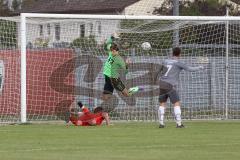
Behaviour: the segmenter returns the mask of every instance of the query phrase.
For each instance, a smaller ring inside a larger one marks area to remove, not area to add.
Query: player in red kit
[[[68,125],[71,123],[75,125],[76,126],[90,126],[101,125],[104,120],[106,121],[106,125],[109,125],[110,123],[110,119],[108,113],[104,112],[102,107],[96,107],[93,112],[93,113],[89,111],[89,109],[80,102],[78,102],[78,106],[82,109],[82,112],[78,112],[76,113],[73,108],[70,111],[70,115]]]

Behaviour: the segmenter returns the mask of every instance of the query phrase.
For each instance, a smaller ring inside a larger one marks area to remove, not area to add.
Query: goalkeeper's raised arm
[[[114,32],[116,33],[114,33],[105,41],[104,46],[104,50],[108,52],[112,51],[111,50],[110,48],[112,44],[112,43],[116,42],[118,38],[119,39],[120,38],[118,33]]]

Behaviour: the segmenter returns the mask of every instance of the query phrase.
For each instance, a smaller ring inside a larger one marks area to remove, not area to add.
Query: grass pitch
[[[112,126],[90,127],[77,127],[73,126],[67,127],[63,125],[42,124],[6,126],[0,126],[0,159],[3,160],[240,160],[240,121],[213,121],[207,122],[203,122],[185,122],[186,128],[175,128],[175,124],[171,122],[167,123],[167,127],[163,129],[159,129],[157,123],[147,123],[139,122],[135,123],[131,122],[127,123],[116,123]]]

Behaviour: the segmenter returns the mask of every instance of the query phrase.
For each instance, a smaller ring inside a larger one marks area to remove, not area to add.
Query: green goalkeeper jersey
[[[113,57],[111,50],[110,52],[110,48],[112,43],[112,38],[109,38],[106,43],[106,47],[105,47],[108,52],[109,55],[107,60],[104,65],[104,67],[103,74],[111,78],[118,78],[121,70],[127,71],[127,67],[125,62],[121,56],[119,55],[114,55]]]

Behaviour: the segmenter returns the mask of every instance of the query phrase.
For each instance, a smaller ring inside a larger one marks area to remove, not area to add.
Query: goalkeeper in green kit
[[[108,52],[108,56],[107,60],[104,65],[104,69],[103,72],[105,80],[105,82],[103,94],[103,100],[107,100],[112,97],[111,96],[113,93],[114,89],[118,90],[119,91],[125,96],[130,96],[135,93],[139,91],[140,89],[139,87],[135,87],[128,89],[125,86],[119,77],[120,76],[120,72],[123,71],[124,71],[126,75],[128,71],[128,65],[130,62],[130,60],[128,58],[125,63],[124,59],[119,55],[119,46],[118,44],[114,42],[117,38],[120,38],[115,34],[113,34],[105,43],[104,49]]]

